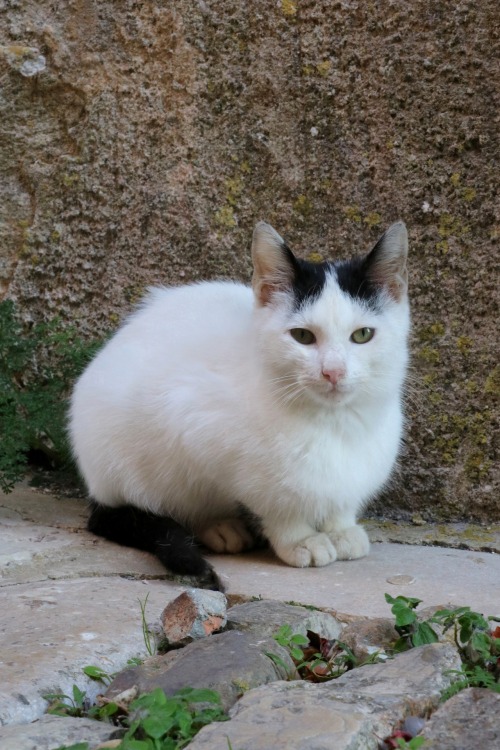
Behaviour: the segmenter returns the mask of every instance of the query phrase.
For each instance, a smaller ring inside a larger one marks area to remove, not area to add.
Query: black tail
[[[87,526],[89,531],[119,544],[150,552],[157,556],[164,566],[175,574],[193,576],[199,579],[199,587],[220,591],[224,589],[214,569],[203,557],[192,536],[180,525],[168,517],[160,516],[128,505],[112,508],[92,502],[90,515]]]

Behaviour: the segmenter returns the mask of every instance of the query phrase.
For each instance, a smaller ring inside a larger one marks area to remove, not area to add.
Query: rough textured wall
[[[495,200],[498,170],[498,4],[492,0],[315,1],[155,0],[69,0],[65,2],[0,0],[0,98],[1,172],[0,287],[3,294],[17,301],[26,318],[48,318],[58,314],[90,333],[112,328],[149,283],[165,283],[217,276],[249,278],[249,240],[254,221],[263,218],[271,222],[303,256],[344,256],[366,250],[385,226],[400,216],[408,222],[411,241],[411,284],[414,319],[412,379],[408,406],[409,436],[398,484],[374,508],[395,514],[418,512],[431,518],[471,518],[495,521],[500,517],[494,442],[498,435],[494,401],[499,391],[497,306],[499,207]]]

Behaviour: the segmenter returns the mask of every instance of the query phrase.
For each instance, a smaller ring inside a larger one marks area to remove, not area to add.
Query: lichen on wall
[[[497,97],[499,62],[493,55],[498,9],[493,1],[371,3],[300,0],[275,3],[210,0],[164,4],[157,0],[112,2],[28,0],[6,4],[0,23],[0,137],[4,145],[0,151],[0,294],[16,300],[25,320],[45,320],[57,314],[90,336],[115,326],[150,283],[174,283],[212,277],[250,278],[249,243],[253,223],[261,218],[272,222],[297,252],[309,258],[343,257],[367,250],[385,226],[401,216],[408,224],[411,242],[410,277],[414,326],[407,404],[408,435],[400,469],[393,485],[373,509],[397,517],[418,511],[429,518],[491,520],[499,517],[498,430],[497,260],[499,239]]]

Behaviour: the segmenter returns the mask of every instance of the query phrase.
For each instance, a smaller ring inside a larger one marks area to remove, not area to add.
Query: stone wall
[[[399,478],[374,509],[391,515],[421,513],[425,518],[496,520],[500,517],[494,442],[498,435],[494,401],[499,389],[496,301],[499,207],[494,202],[498,171],[498,5],[492,0],[448,2],[444,0],[342,0],[260,0],[95,1],[0,0],[0,106],[1,168],[0,293],[15,300],[26,319],[48,319],[57,314],[92,335],[113,328],[148,285],[219,276],[249,279],[249,239],[256,219],[272,222],[300,255],[334,257],[365,251],[387,225],[400,216],[408,223],[411,242],[411,285],[414,317],[413,360],[408,402],[408,442]]]

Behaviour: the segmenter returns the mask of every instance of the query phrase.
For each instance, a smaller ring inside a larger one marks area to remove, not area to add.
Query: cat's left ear
[[[384,288],[394,300],[398,301],[407,293],[408,279],[407,267],[408,245],[408,236],[406,226],[401,220],[390,226],[378,241],[365,260],[368,276],[373,283]]]
[[[282,292],[290,290],[294,279],[296,261],[294,256],[280,235],[268,224],[260,221],[254,228],[251,251],[254,271],[253,272],[252,283],[254,293],[259,304],[268,305],[276,292]]]

